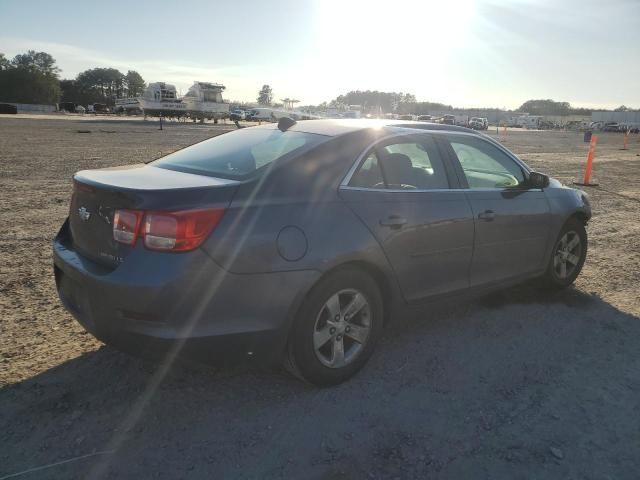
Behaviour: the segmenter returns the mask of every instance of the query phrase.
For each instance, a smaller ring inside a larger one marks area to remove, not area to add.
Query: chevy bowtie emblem
[[[83,206],[78,209],[78,214],[81,220],[83,221],[87,221],[90,219],[91,215],[91,214],[88,210],[88,209]]]

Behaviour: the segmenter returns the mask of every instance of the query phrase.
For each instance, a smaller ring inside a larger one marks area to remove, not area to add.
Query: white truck
[[[479,117],[472,117],[469,122],[469,127],[476,130],[487,130],[488,128],[488,120],[487,118]]]

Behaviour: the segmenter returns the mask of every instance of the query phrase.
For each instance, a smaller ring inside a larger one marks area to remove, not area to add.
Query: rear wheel
[[[372,353],[382,328],[383,310],[382,298],[378,286],[370,276],[356,268],[345,268],[322,279],[313,289],[303,303],[296,317],[288,349],[287,368],[297,376],[316,385],[333,385],[345,381],[362,368]]]
[[[569,220],[562,228],[556,240],[544,279],[544,286],[557,289],[564,288],[572,284],[580,273],[586,258],[587,250],[587,234],[583,223],[576,218]]]

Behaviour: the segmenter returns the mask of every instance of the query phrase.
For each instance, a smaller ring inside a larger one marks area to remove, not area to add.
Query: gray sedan
[[[198,143],[148,164],[77,172],[69,216],[54,241],[55,278],[61,300],[87,330],[103,341],[135,353],[171,349],[191,349],[224,358],[250,358],[284,362],[294,374],[319,386],[340,383],[365,366],[386,324],[404,307],[446,297],[501,288],[538,277],[546,288],[564,288],[576,280],[588,252],[585,225],[592,215],[586,194],[532,170],[495,140],[465,128],[417,122],[322,120],[296,122],[286,118],[275,124],[242,129]]]

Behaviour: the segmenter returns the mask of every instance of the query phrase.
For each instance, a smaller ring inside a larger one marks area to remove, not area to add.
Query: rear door
[[[396,274],[406,300],[411,302],[433,295],[442,294],[467,288],[469,284],[468,275],[472,252],[473,236],[473,217],[463,190],[457,189],[457,176],[444,159],[430,134],[414,134],[385,138],[365,153],[344,182],[340,190],[341,196],[368,227],[382,247]]]
[[[474,215],[475,229],[474,251],[470,274],[471,287],[512,279],[541,270],[550,229],[550,209],[544,192],[538,188],[528,188],[526,181],[526,172],[523,167],[504,151],[481,137],[475,135],[450,133],[440,138],[453,160],[466,191]]]

